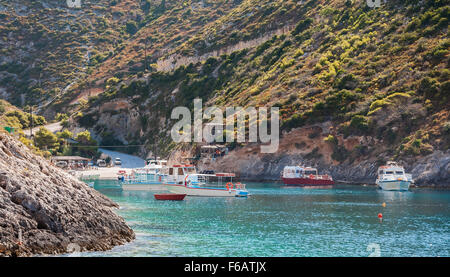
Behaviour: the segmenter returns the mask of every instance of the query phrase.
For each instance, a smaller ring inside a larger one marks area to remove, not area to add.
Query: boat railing
[[[243,184],[239,182],[238,182],[234,184],[234,186],[236,189],[240,189],[245,190],[246,188],[246,184]]]
[[[190,174],[192,175],[187,175],[186,179],[187,185],[191,186],[202,187],[224,188],[231,189],[246,189],[246,185],[239,182],[232,183],[232,177],[227,177],[219,176],[211,174]]]
[[[138,173],[134,172],[132,174],[126,175],[122,175],[124,176],[123,183],[127,184],[138,183],[156,182],[157,181],[163,182],[164,181],[166,176],[162,175],[156,174]]]
[[[309,179],[324,180],[332,180],[332,177],[329,175],[314,175],[310,174],[312,175],[307,175],[307,177],[311,178]]]
[[[164,175],[164,178],[167,183],[183,184],[184,186],[185,182],[186,176],[180,175]],[[196,181],[191,178],[188,178],[192,181],[190,182],[196,183]],[[187,179],[186,182],[188,181]],[[188,176],[190,176],[189,174]]]

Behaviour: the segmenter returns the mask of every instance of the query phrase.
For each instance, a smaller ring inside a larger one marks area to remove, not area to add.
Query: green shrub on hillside
[[[134,21],[128,21],[125,28],[127,33],[131,34],[129,35],[134,35],[138,30],[137,23]]]
[[[359,130],[363,132],[367,132],[369,129],[369,120],[367,117],[360,115],[356,115],[354,116],[353,116],[350,123],[350,127],[354,128],[355,130]]]
[[[47,150],[52,152],[56,151],[57,147],[59,147],[59,142],[58,137],[51,132],[47,129],[43,127],[39,129],[39,131],[35,134],[34,138],[34,142],[35,146],[42,150]]]
[[[389,95],[384,98],[380,99],[378,99],[372,102],[369,108],[369,111],[367,115],[371,115],[381,109],[397,103],[403,99],[406,99],[411,97],[411,95],[407,93],[402,93],[398,92]]]
[[[25,113],[21,111],[17,110],[14,111],[6,112],[5,116],[11,118],[15,117],[20,122],[21,126],[21,128],[25,129],[31,127],[31,122],[33,125],[33,127],[44,125],[47,123],[44,117],[42,116],[38,116],[33,114],[32,117],[29,113]]]

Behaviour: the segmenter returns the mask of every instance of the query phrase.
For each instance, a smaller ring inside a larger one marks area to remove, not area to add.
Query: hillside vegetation
[[[145,154],[156,149],[161,154],[168,154],[175,147],[170,138],[170,128],[174,122],[170,117],[172,108],[179,105],[191,106],[194,98],[202,98],[207,105],[232,106],[280,106],[283,131],[287,134],[294,129],[330,121],[333,127],[325,139],[332,149],[331,157],[334,162],[352,162],[382,155],[393,158],[425,156],[437,150],[446,151],[450,146],[449,96],[450,88],[448,21],[450,8],[447,0],[388,1],[379,8],[369,8],[365,1],[286,1],[276,0],[248,1],[135,1],[96,1],[77,11],[59,7],[47,12],[48,17],[62,17],[58,30],[41,36],[52,41],[45,49],[65,64],[41,65],[55,81],[71,85],[50,107],[48,115],[69,107],[73,111],[80,111],[71,122],[92,129],[110,143],[146,144],[140,153]],[[179,66],[171,70],[158,70],[157,62],[171,57],[176,60],[193,58],[196,62]],[[10,34],[12,27],[26,33],[14,15],[1,16],[3,33]],[[4,56],[1,70],[23,86],[23,75],[31,70],[15,70],[5,69]],[[81,23],[82,30],[70,27],[60,28],[70,23],[70,13],[79,13],[72,22],[93,21],[93,27]],[[91,47],[89,63],[82,59],[84,46]],[[365,138],[350,146],[345,145],[345,140],[352,137]],[[67,55],[78,62],[78,71],[72,68]],[[27,94],[36,95],[36,88],[27,83]],[[22,53],[9,44],[8,55]],[[51,48],[52,43],[69,54],[64,55]],[[43,95],[53,95],[50,82]],[[24,17],[32,23],[33,15],[29,14]],[[273,32],[281,29],[285,31],[272,36]],[[64,39],[56,43],[54,35]],[[5,40],[22,40],[10,36]],[[312,160],[320,157],[311,152]],[[229,53],[233,46],[240,50]],[[12,92],[13,97],[19,97],[20,93]],[[3,84],[13,84],[3,78]]]

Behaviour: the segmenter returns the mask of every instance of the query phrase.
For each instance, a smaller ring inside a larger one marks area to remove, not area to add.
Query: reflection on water
[[[381,191],[371,186],[364,187],[339,185],[329,189],[285,188],[279,184],[261,183],[246,184],[252,196],[247,199],[227,198],[186,197],[184,201],[178,202],[154,200],[153,191],[122,191],[116,181],[96,181],[95,188],[118,203],[121,208],[117,211],[136,232],[137,239],[129,244],[117,247],[110,251],[102,252],[81,253],[82,256],[370,256],[370,244],[380,245],[380,256],[450,256],[450,192],[421,189],[405,192]],[[382,224],[377,217],[378,213],[384,214]]]

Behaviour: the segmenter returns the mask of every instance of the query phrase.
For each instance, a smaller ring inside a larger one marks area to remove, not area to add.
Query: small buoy
[[[379,217],[380,219],[383,217],[382,213],[379,213],[378,215],[378,219]]]
[[[381,205],[384,207],[386,207],[386,203],[385,202]]]

